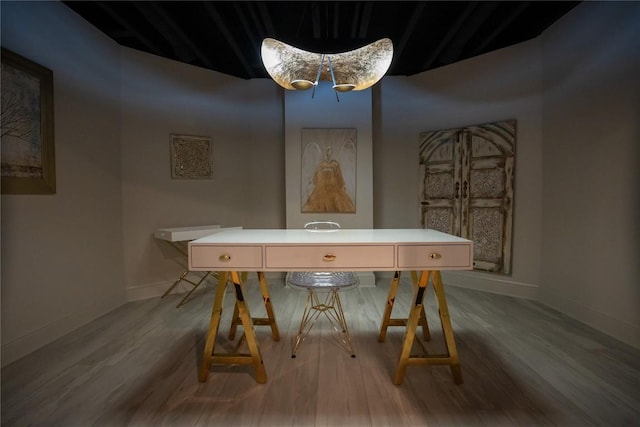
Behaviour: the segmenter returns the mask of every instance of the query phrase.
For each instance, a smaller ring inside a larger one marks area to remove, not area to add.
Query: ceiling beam
[[[151,52],[159,52],[160,55],[166,55],[166,51],[148,38],[127,21],[124,17],[113,9],[111,2],[99,1],[97,5],[121,26],[125,29]]]
[[[480,1],[477,5],[473,12],[459,30],[443,52],[439,58],[442,63],[447,64],[460,60],[463,54],[465,47],[474,37],[479,29],[498,6],[498,2],[484,2]]]
[[[518,6],[514,8],[506,18],[501,21],[500,25],[496,26],[494,30],[490,35],[483,39],[481,43],[479,43],[473,51],[471,55],[475,56],[484,52],[484,51],[504,30],[511,25],[514,20],[518,17],[529,7],[530,3],[529,1],[515,3]]]
[[[440,42],[420,67],[421,70],[431,69],[434,63],[441,53],[448,45],[455,36],[470,15],[473,13],[477,6],[477,2],[470,2],[462,13],[457,18],[453,24],[449,28],[445,36],[441,38]]]
[[[260,55],[260,46],[262,41],[262,37],[258,34],[265,34],[265,30],[257,29],[257,35],[256,33],[254,25],[250,25],[247,15],[242,8],[243,2],[233,2],[233,5],[235,12],[239,19],[242,25],[241,25],[247,37],[250,41],[251,45],[255,46],[254,52],[258,55]],[[247,8],[251,8],[253,7],[249,2],[245,3]],[[251,11],[248,12],[251,14]]]
[[[340,15],[340,2],[336,2],[332,4],[334,8],[331,14],[329,14],[333,17],[331,24],[331,33],[332,33],[331,37],[334,39],[338,39],[340,31],[339,27]]]
[[[134,6],[157,28],[159,33],[171,44],[176,55],[181,61],[192,64],[196,57],[205,66],[213,69],[215,66],[209,59],[191,40],[158,3],[152,2],[133,2]]]
[[[276,30],[274,26],[269,12],[265,3],[266,2],[259,1],[257,2],[250,2],[257,6],[258,11],[261,21],[264,26],[266,30],[267,34],[272,34],[275,36]]]
[[[320,14],[320,7],[317,1],[313,1],[311,4],[312,31],[313,39],[321,39],[322,36],[321,31],[322,26]]]
[[[233,36],[231,32],[221,16],[220,15],[212,2],[204,2],[205,9],[214,22],[218,29],[223,35],[229,45],[241,64],[246,74],[247,78],[253,77],[253,70],[246,60],[243,51]]]
[[[359,29],[358,34],[358,38],[362,39],[366,38],[368,31],[369,26],[371,19],[373,4],[372,2],[364,2],[363,9],[361,15]]]
[[[427,2],[417,2],[415,7],[412,12],[410,21],[404,28],[400,41],[396,42],[394,40],[394,56],[392,66],[393,67],[394,65],[401,56],[410,38],[414,32],[422,16],[426,3]]]

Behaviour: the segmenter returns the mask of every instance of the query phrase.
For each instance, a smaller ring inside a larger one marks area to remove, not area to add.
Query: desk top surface
[[[313,231],[298,229],[231,229],[220,231],[214,234],[206,236],[190,242],[190,246],[199,245],[257,245],[267,244],[283,245],[344,244],[415,244],[426,243],[449,244],[468,244],[472,241],[430,229],[341,229],[333,231]]]

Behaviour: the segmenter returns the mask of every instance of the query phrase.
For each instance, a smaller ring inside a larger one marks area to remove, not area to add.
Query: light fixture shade
[[[348,92],[354,90],[355,90],[356,85],[354,84],[335,84],[333,87],[334,90],[338,92]]]
[[[290,82],[294,89],[299,90],[307,90],[312,88],[315,84],[314,82],[304,79],[297,79]]]
[[[334,90],[341,92],[347,92],[353,90],[362,90],[370,87],[379,81],[387,71],[391,63],[393,55],[393,44],[390,39],[384,38],[363,47],[347,52],[324,55],[330,58],[335,77]],[[319,67],[323,61],[323,53],[308,52],[271,38],[265,38],[262,43],[261,51],[263,63],[267,71],[274,81],[284,88],[291,90],[305,90],[316,86]],[[318,80],[333,81],[328,67],[322,67]]]

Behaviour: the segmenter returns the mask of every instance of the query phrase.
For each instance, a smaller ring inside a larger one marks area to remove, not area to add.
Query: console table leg
[[[167,296],[180,282],[184,280],[184,279],[190,271],[189,270],[185,270],[175,282],[165,291],[161,297],[161,299]]]
[[[207,271],[197,283],[190,281],[186,280],[185,278],[181,277],[181,280],[186,281],[187,281],[192,284],[192,288],[182,299],[175,308],[178,308],[185,304],[191,295],[209,275],[214,275],[214,273],[210,271]]]

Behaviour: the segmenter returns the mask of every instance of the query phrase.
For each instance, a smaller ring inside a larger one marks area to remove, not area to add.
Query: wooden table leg
[[[455,341],[451,324],[443,285],[440,271],[423,271],[415,287],[413,303],[408,320],[402,350],[393,380],[394,384],[398,385],[402,384],[407,365],[449,365],[455,383],[460,385],[463,381]],[[432,282],[437,300],[440,319],[447,350],[447,354],[428,354],[421,356],[411,356],[410,352],[415,338],[416,330],[420,320],[424,302],[424,296],[430,278]]]
[[[388,326],[397,326],[396,321],[391,319],[391,315],[393,308],[394,304],[401,273],[400,271],[395,271],[393,279],[391,283],[389,291],[386,305],[381,324],[380,331],[378,339],[379,342],[384,342]],[[399,324],[404,326],[404,323]]]
[[[234,311],[232,317],[228,338],[230,340],[234,340],[237,331],[237,327],[241,324],[241,320],[239,316],[239,310],[237,302],[234,305]],[[242,283],[246,283],[247,276],[247,272],[242,272],[240,278]]]
[[[402,384],[406,368],[410,361],[410,354],[413,344],[417,327],[423,308],[424,295],[431,271],[422,271],[418,284],[414,291],[414,297],[407,322],[406,330],[403,345],[393,381],[394,384],[398,385]]]
[[[228,277],[228,272],[220,272],[218,276],[218,285],[216,289],[211,318],[207,334],[204,351],[199,374],[199,381],[204,382],[206,381],[208,376],[215,346],[216,337],[220,323],[222,312],[222,308]]]
[[[267,283],[265,277],[264,272],[258,272],[258,277],[260,286],[267,315],[267,319],[254,319],[255,324],[263,325],[268,325],[271,327],[273,340],[278,341],[280,340],[280,336],[279,331],[269,293]]]
[[[242,322],[244,333],[256,373],[256,381],[259,383],[265,383],[267,378],[266,373],[254,330],[251,316],[248,307],[244,298],[243,285],[237,272],[232,270],[231,276],[235,290],[236,301],[239,311],[239,315]]]
[[[382,319],[378,341],[383,342],[385,341],[387,329],[390,326],[406,326],[407,322],[407,318],[391,318],[391,316],[401,275],[401,271],[396,271],[390,287],[384,314]],[[423,337],[427,342],[431,339],[426,316],[423,305],[419,321],[419,325],[422,326],[423,333]],[[418,281],[416,271],[411,272],[414,289],[418,286]]]
[[[255,369],[256,381],[265,384],[267,377],[254,329],[252,319],[244,295],[243,283],[236,271],[229,272],[221,272],[215,298],[201,366],[199,376],[201,382],[206,382],[210,368],[213,363],[230,364],[253,364]],[[244,331],[244,337],[249,348],[249,354],[231,353],[215,353],[215,343],[222,313],[222,305],[229,275],[233,283],[235,300],[235,308]]]
[[[271,326],[272,336],[274,341],[280,341],[280,336],[279,331],[270,297],[269,291],[265,277],[264,272],[257,272],[260,287],[267,316],[266,318],[252,318],[253,326]],[[237,328],[241,323],[241,318],[240,320],[238,305],[236,304],[234,308],[231,325],[228,337],[231,340],[235,339]],[[246,280],[246,273],[242,273],[241,279],[244,284]]]
[[[441,323],[450,361],[449,362],[451,369],[452,375],[456,384],[462,384],[463,382],[461,370],[459,362],[458,355],[450,319],[442,280],[440,271],[434,271],[433,281],[434,289],[437,298]]]
[[[418,324],[422,327],[423,337],[424,341],[430,341],[431,338],[429,329],[425,310],[424,305],[424,301],[423,303],[420,318]],[[419,284],[418,276],[416,271],[411,271],[412,283],[415,291]]]

